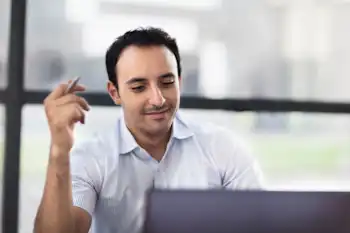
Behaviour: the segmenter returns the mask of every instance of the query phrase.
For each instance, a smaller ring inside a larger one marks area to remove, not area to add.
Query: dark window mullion
[[[9,40],[8,73],[8,84],[4,98],[5,106],[5,133],[4,148],[5,152],[4,157],[4,177],[3,188],[2,231],[4,233],[17,233],[18,231],[19,188],[20,168],[21,129],[22,105],[23,105],[24,89],[23,85],[24,81],[24,68],[25,46],[26,0],[12,0],[11,5],[10,36]]]

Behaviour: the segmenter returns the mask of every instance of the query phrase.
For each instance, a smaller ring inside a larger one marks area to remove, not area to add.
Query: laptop
[[[204,190],[195,191],[191,190],[165,191],[167,190],[154,190],[149,193],[147,200],[144,233],[265,233],[350,233],[350,193],[334,192],[304,192],[250,191]]]

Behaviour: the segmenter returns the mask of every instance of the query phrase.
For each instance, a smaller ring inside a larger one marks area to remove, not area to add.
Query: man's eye
[[[140,92],[144,90],[146,88],[143,86],[139,86],[135,87],[132,87],[132,90],[136,92]]]
[[[165,80],[161,83],[164,85],[170,85],[174,83],[174,80],[172,79],[168,80]]]

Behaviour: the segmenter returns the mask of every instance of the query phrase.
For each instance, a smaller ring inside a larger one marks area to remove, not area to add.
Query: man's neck
[[[140,147],[141,147],[145,150],[155,159],[159,161],[161,160],[166,150],[168,142],[170,138],[171,134],[171,127],[170,129],[163,133],[162,134],[152,135],[145,132],[139,131],[136,132],[135,130],[129,129],[131,133]]]

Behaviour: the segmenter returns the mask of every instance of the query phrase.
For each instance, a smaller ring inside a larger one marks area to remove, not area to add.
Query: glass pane
[[[26,85],[27,89],[51,89],[56,83],[79,74],[90,91],[104,91],[107,78],[104,66],[104,52],[113,39],[125,31],[140,26],[152,25],[161,27],[177,38],[182,53],[184,70],[184,84],[183,95],[194,95],[212,98],[237,97],[287,98],[309,100],[346,101],[350,100],[349,83],[350,69],[348,65],[350,61],[350,34],[348,27],[350,20],[350,3],[346,1],[304,1],[256,0],[242,1],[220,0],[191,1],[155,0],[80,0],[47,2],[43,0],[29,1],[28,9]]]
[[[288,114],[272,114],[238,113],[221,111],[183,110],[184,114],[191,118],[195,118],[200,122],[210,122],[224,126],[239,134],[250,143],[262,168],[265,178],[267,188],[277,190],[335,190],[350,191],[349,173],[350,169],[350,119],[345,115],[301,114],[296,113]],[[47,127],[44,111],[42,105],[26,105],[23,110],[23,120],[21,158],[21,190],[27,190],[20,193],[20,233],[28,233],[32,232],[33,221],[42,193],[49,150],[49,132]],[[86,126],[77,125],[76,137],[77,141],[81,140],[90,136],[95,132],[107,128],[121,113],[119,107],[99,107],[93,106],[86,119]]]
[[[159,15],[152,15],[141,12],[137,14],[130,15],[126,14],[108,14],[99,11],[101,2],[96,0],[80,1],[58,1],[52,4],[42,0],[37,1],[29,1],[27,24],[27,36],[26,41],[27,47],[25,88],[36,90],[50,89],[58,83],[62,81],[78,75],[82,77],[82,83],[87,86],[89,91],[104,91],[108,80],[104,65],[104,54],[106,49],[115,38],[117,36],[132,28],[151,25],[164,28],[177,37],[179,45],[184,53],[184,60],[197,60],[193,54],[196,48],[197,38],[197,25],[193,20],[180,17],[171,17]]]
[[[7,85],[7,67],[8,47],[9,35],[10,13],[10,0],[1,0],[0,3],[0,87],[1,89],[6,87]]]
[[[5,127],[5,110],[4,105],[0,104],[0,183],[0,200],[3,200],[3,193],[4,175],[4,165],[3,167],[4,161],[4,143],[5,135],[4,137]],[[1,201],[0,206],[0,219],[2,219],[2,203]],[[2,222],[0,222],[0,233],[2,233]]]

